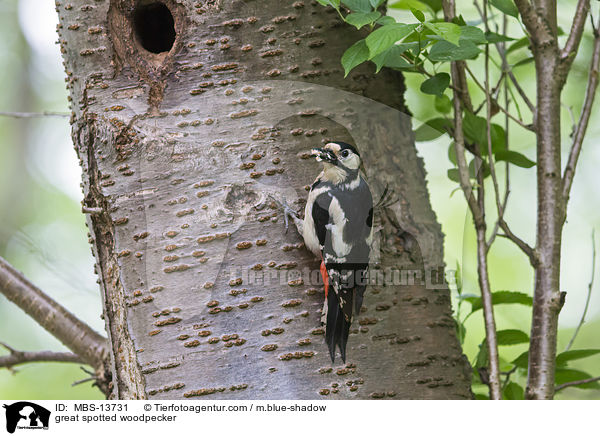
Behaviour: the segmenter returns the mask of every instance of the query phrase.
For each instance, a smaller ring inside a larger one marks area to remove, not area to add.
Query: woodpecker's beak
[[[337,161],[337,158],[333,152],[329,150],[322,148],[318,148],[320,149],[312,149],[311,152],[312,155],[315,156],[317,161],[322,161],[333,164]]]

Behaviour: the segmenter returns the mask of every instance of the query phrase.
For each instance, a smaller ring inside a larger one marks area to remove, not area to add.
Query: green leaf
[[[317,0],[321,5],[326,6],[331,6],[336,9],[339,9],[340,5],[340,0]]]
[[[466,329],[463,323],[458,322],[456,323],[457,329],[457,335],[460,343],[462,344],[464,343],[464,339],[466,335]]]
[[[443,22],[435,23],[427,22],[423,24],[433,32],[444,40],[449,42],[456,46],[459,46],[459,41],[461,33],[461,27],[453,23]]]
[[[399,0],[387,6],[393,9],[401,9],[405,10],[416,9],[421,11],[425,11],[431,8],[426,4],[427,3],[417,0]]]
[[[350,24],[359,29],[368,24],[374,23],[382,15],[378,12],[374,11],[369,13],[354,13],[350,14],[345,17],[345,21]]]
[[[526,58],[519,61],[513,65],[512,66],[513,69],[520,66],[526,65],[533,62],[534,60],[533,56]]]
[[[515,5],[513,0],[490,0],[490,3],[499,10],[505,14],[518,18],[518,10]]]
[[[530,42],[528,37],[524,37],[519,39],[510,45],[507,49],[506,54],[508,54],[521,48],[529,46]]]
[[[455,165],[457,165],[456,151],[454,142],[451,142],[448,148],[448,159]]]
[[[343,0],[343,3],[350,9],[354,12],[363,13],[368,13],[372,11],[372,6],[369,0]]]
[[[485,147],[481,147],[482,151],[485,150],[487,153],[487,122],[485,118],[474,115],[471,111],[465,111],[463,119],[463,129],[466,139],[471,143],[477,144],[481,146],[485,145]]]
[[[443,94],[439,95],[436,95],[434,102],[434,106],[437,111],[441,113],[446,114],[450,113],[450,112],[452,108],[452,103],[450,99],[447,95]]]
[[[489,356],[486,341],[484,338],[483,340],[479,346],[479,350],[474,368],[475,370],[479,368],[487,368],[489,363]]]
[[[369,57],[370,59],[385,51],[391,47],[396,43],[414,31],[417,26],[416,24],[408,24],[396,23],[383,26],[373,32],[366,38],[366,42],[369,52]]]
[[[451,131],[453,125],[451,121],[444,118],[435,118],[427,121],[415,130],[415,141],[419,142],[424,141],[429,141],[437,138],[444,134],[446,134]]]
[[[600,353],[600,349],[584,349],[580,350],[571,350],[563,352],[557,355],[556,360],[556,364],[558,367],[565,366],[568,362],[572,360],[576,360],[592,356]]]
[[[524,293],[511,291],[497,291],[492,293],[492,305],[505,304],[520,304],[531,307],[533,302],[532,297]],[[482,309],[482,302],[481,297],[478,296],[474,297],[468,297],[464,299],[471,304],[471,312],[474,312],[478,310]]]
[[[528,365],[528,351],[525,351],[514,360],[513,359],[512,363],[519,368],[523,369],[527,369]]]
[[[370,0],[370,3],[373,8],[373,9],[377,9],[380,5],[384,3],[387,0]]]
[[[484,34],[484,35],[487,42],[492,43],[498,43],[503,42],[514,41],[515,39],[501,34],[489,31]]]
[[[442,8],[442,0],[423,0],[421,1],[432,9],[434,13],[440,11]]]
[[[431,30],[424,26],[420,26],[417,30],[406,37],[403,42],[405,43],[412,42],[417,43],[423,49],[430,41],[431,35],[435,35]]]
[[[475,399],[478,400],[489,400],[489,397],[487,395],[483,394],[475,394]]]
[[[518,152],[511,150],[499,150],[494,152],[494,156],[496,161],[506,161],[520,167],[525,168],[530,168],[536,165],[536,163],[532,161],[522,154]]]
[[[447,170],[447,176],[450,180],[455,182],[460,183],[459,170],[455,168],[453,168]]]
[[[462,26],[461,28],[460,41],[469,41],[475,44],[483,44],[487,42],[486,36],[482,30],[474,26]]]
[[[513,329],[508,329],[504,330],[497,331],[497,339],[498,345],[515,345],[529,342],[529,336],[524,332],[519,330]]]
[[[490,170],[489,166],[486,161],[480,160],[480,167],[476,169],[476,160],[475,158],[470,161],[469,166],[469,174],[470,178],[475,179],[477,178],[478,171],[482,171],[482,176],[485,180],[490,174]]]
[[[557,368],[555,375],[555,384],[557,385],[574,381],[583,380],[593,378],[589,373],[582,371],[574,369],[568,368]],[[580,385],[572,386],[581,389],[600,389],[600,384],[597,382],[593,382]]]
[[[410,46],[403,44],[399,44],[391,47],[389,49],[370,60],[375,63],[376,67],[376,73],[380,71],[382,67],[394,68],[399,69],[410,69],[414,67],[401,56]]]
[[[363,62],[368,60],[369,52],[366,43],[364,39],[358,41],[345,51],[341,59],[342,66],[344,67],[346,77],[351,70]]]
[[[420,87],[421,92],[432,95],[442,95],[450,83],[450,78],[449,74],[442,72],[443,73],[438,73],[430,78],[429,78],[422,83]]]
[[[419,10],[414,8],[410,8],[411,12],[415,18],[421,22],[423,22],[425,21],[425,17],[422,11]]]
[[[462,27],[467,25],[466,22],[463,17],[461,13],[459,16],[455,16],[452,20],[452,23],[456,24]]]
[[[504,399],[509,400],[524,400],[524,389],[518,384],[514,382],[509,382],[503,390],[502,394]]]
[[[460,45],[458,46],[446,41],[439,41],[433,45],[429,53],[429,59],[433,61],[452,61],[470,59],[475,59],[481,51],[475,44],[469,41],[460,41]]]
[[[487,156],[488,152],[487,125],[487,120],[482,117],[476,116],[472,113],[468,111],[465,111],[463,122],[463,129],[466,139],[471,143],[479,145],[480,154]],[[492,145],[492,151],[495,153],[505,149],[506,145],[506,135],[503,127],[493,122],[490,127],[490,133]]]
[[[383,16],[377,20],[376,23],[377,24],[384,26],[385,25],[391,24],[395,24],[396,22],[394,18],[390,16]]]
[[[506,136],[504,128],[498,124],[492,123],[491,126],[491,131],[492,149],[493,153],[495,153],[506,148]],[[487,155],[487,137],[486,139],[485,150],[484,154]]]

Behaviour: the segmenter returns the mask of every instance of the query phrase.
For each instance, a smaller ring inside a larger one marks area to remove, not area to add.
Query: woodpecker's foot
[[[281,200],[277,199],[271,195],[269,195],[270,199],[277,203],[282,210],[283,211],[283,215],[286,232],[287,233],[289,229],[289,217],[293,220],[300,234],[302,234],[302,220],[298,216],[296,212],[288,205],[284,199]]]
[[[399,199],[392,190],[389,189],[389,185],[386,186],[378,202],[375,204],[374,209],[382,209],[387,208],[391,206],[399,201]]]

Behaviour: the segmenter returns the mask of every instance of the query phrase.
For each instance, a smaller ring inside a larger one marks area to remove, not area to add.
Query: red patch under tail
[[[320,267],[320,271],[322,276],[324,285],[325,299],[327,299],[329,286],[328,274],[327,271],[324,261],[322,260]]]

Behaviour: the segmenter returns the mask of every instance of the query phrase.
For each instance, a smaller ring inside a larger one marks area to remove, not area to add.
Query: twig
[[[456,91],[455,98],[458,97],[466,109],[471,112],[473,111],[473,107],[468,88],[465,70],[466,64],[464,61],[456,61],[451,63],[456,66],[455,77],[452,78],[453,85],[457,87],[452,90]],[[455,0],[443,0],[442,5],[445,21],[451,22],[456,17],[455,6]]]
[[[0,356],[0,367],[10,368],[14,366],[31,362],[61,362],[84,363],[82,358],[76,354],[68,352],[39,351],[35,352],[30,352],[18,351],[1,342],[0,345],[7,349],[11,354],[4,356]]]
[[[535,107],[526,94],[523,89],[518,82],[512,71],[509,67],[507,60],[504,43],[497,42],[495,45],[499,55],[500,55],[502,62],[502,72],[508,75],[511,81],[517,90],[523,100],[535,117]],[[481,9],[476,2],[476,6],[480,16],[483,21],[483,13]],[[487,23],[486,26],[487,29]]]
[[[600,381],[600,377],[593,377],[595,378],[591,378],[573,381],[564,383],[559,385],[555,387],[555,392],[559,391],[568,387],[576,386],[593,382]]]
[[[108,355],[107,341],[90,327],[45,294],[11,266],[7,261],[0,256],[0,293],[23,310],[39,324],[59,340],[86,363],[93,367],[97,371],[104,372],[105,361]]]
[[[516,365],[508,371],[506,372],[501,372],[501,375],[506,375],[502,388],[504,390],[510,381],[510,378],[513,373],[519,368]]]
[[[487,266],[487,250],[485,237],[486,227],[484,211],[484,190],[482,172],[477,173],[478,186],[477,191],[477,200],[473,195],[469,177],[469,172],[465,156],[465,144],[462,123],[462,112],[461,101],[467,110],[472,111],[471,102],[467,92],[467,98],[462,99],[459,92],[454,89],[454,139],[460,185],[472,215],[477,235],[478,278],[481,291],[486,333],[486,343],[489,359],[489,379],[488,384],[491,399],[501,399],[498,350],[497,345],[496,331]],[[452,83],[459,83],[464,79],[466,64],[452,61],[451,66]],[[443,1],[445,21],[451,21],[455,15],[455,7],[454,0]],[[476,157],[478,164],[480,159]],[[462,90],[467,91],[466,87]]]
[[[510,166],[508,160],[505,164],[505,192],[502,204],[502,214],[499,215],[495,223],[494,228],[488,240],[488,249],[493,244],[500,228],[500,221],[503,220],[504,213],[506,210],[510,193]],[[509,150],[509,142],[508,144],[510,122],[508,117],[505,113],[505,149]],[[508,96],[509,92],[508,83],[504,80],[504,93],[505,107],[509,109],[509,98]],[[503,15],[503,35],[506,36],[508,22],[506,15]],[[502,59],[502,69],[505,70],[508,64],[505,56]],[[496,43],[497,50],[504,51],[506,43],[502,42],[499,47]]]
[[[561,102],[561,106],[568,112],[571,120],[572,125],[571,129],[570,138],[573,138],[573,136],[577,127],[577,123],[575,120],[575,118],[572,106],[568,106]]]
[[[522,250],[528,257],[531,265],[535,267],[539,261],[538,256],[534,249],[528,244],[513,233],[508,226],[506,222],[505,223],[503,219],[499,220],[500,227],[505,233],[499,233],[498,236],[503,237],[510,240]]]
[[[46,111],[37,113],[33,112],[8,112],[0,111],[0,116],[6,117],[17,118],[29,118],[52,117],[56,117],[65,118],[71,115],[68,113],[62,112],[58,112]]]
[[[486,126],[487,144],[489,164],[493,184],[498,216],[497,225],[504,231],[506,236],[524,251],[530,259],[533,266],[535,256],[532,248],[514,234],[510,229],[504,219],[504,211],[499,190],[499,186],[494,163],[491,136],[491,98],[489,90],[489,48],[486,44],[485,51],[485,85],[483,86],[479,83],[474,75],[467,66],[467,70],[481,89],[482,89],[486,96]],[[484,0],[484,6],[482,14],[482,18],[485,23],[486,31],[490,29],[487,24],[487,12],[486,1]],[[505,111],[505,116],[510,116],[509,111]]]
[[[594,30],[594,44],[584,101],[580,118],[573,135],[573,141],[569,156],[568,161],[563,174],[563,187],[562,192],[565,210],[568,202],[578,160],[589,121],[598,83],[598,79],[600,59],[600,16]]]
[[[573,344],[578,334],[580,329],[584,323],[586,314],[588,310],[592,292],[595,274],[596,255],[595,238],[595,233],[593,229],[591,238],[592,240],[592,271],[590,281],[588,285],[588,291],[586,301],[582,315],[580,320],[571,339],[565,349],[565,351],[569,350]]]
[[[485,45],[485,59],[484,63],[485,73],[484,90],[485,94],[486,114],[486,133],[488,156],[489,166],[493,184],[495,201],[497,207],[498,219],[497,221],[498,227],[503,219],[504,212],[500,197],[500,192],[496,172],[492,147],[491,130],[491,110],[492,112],[491,97],[489,87],[489,45]],[[486,32],[489,32],[489,27],[487,21],[487,7],[486,0],[484,0],[481,15],[484,22]],[[486,253],[489,249],[489,245],[487,245]],[[479,9],[477,2],[475,1],[476,6]]]
[[[576,56],[582,37],[586,21],[590,8],[590,0],[579,0],[575,12],[570,32],[567,40],[563,48],[560,53],[560,64],[558,73],[561,78],[561,84],[565,82],[570,68]]]
[[[76,381],[71,384],[72,387],[77,386],[77,385],[92,381],[94,381],[97,379],[94,377],[88,377],[81,380]]]
[[[535,128],[531,125],[527,125],[524,121],[515,117],[505,108],[498,104],[498,109],[500,110],[512,120],[518,124],[525,129],[534,132]],[[467,71],[473,80],[476,85],[485,93],[485,87],[480,83],[475,75],[468,66],[465,66],[466,71]]]

